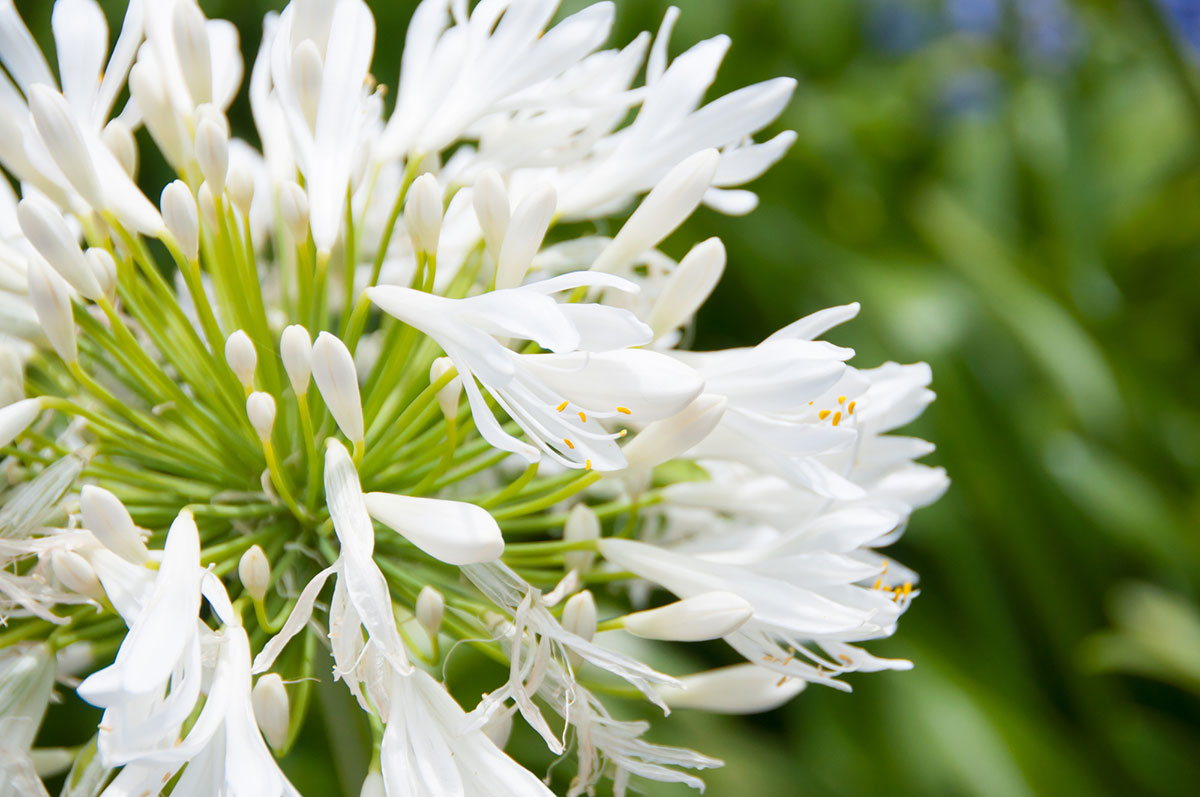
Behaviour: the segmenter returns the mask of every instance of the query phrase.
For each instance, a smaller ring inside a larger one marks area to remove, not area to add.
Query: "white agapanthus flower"
[[[910,666],[868,654],[864,643],[891,634],[915,593],[916,575],[878,552],[947,487],[943,471],[917,463],[933,446],[895,433],[934,398],[924,364],[856,369],[852,351],[820,339],[858,312],[857,304],[816,312],[750,348],[693,352],[680,347],[695,314],[731,263],[720,240],[701,241],[678,263],[657,248],[702,205],[732,215],[751,211],[758,199],[742,187],[783,156],[794,134],[754,141],[781,113],[795,82],[782,77],[703,103],[730,42],[718,36],[667,59],[676,8],[656,33],[607,49],[615,8],[605,1],[563,17],[555,0],[424,0],[408,29],[393,108],[371,71],[376,22],[363,0],[297,1],[267,18],[247,89],[257,131],[233,131],[226,116],[245,75],[236,29],[188,0],[132,0],[110,51],[106,19],[96,0],[56,0],[51,20],[58,67],[52,70],[11,2],[0,2],[0,164],[19,190],[0,180],[0,728],[0,793],[46,794],[39,774],[71,767],[70,783],[93,794],[281,795],[311,793],[290,753],[309,719],[314,680],[340,681],[361,710],[357,730],[374,740],[363,795],[626,794],[640,778],[704,787],[698,771],[722,764],[715,757],[646,740],[647,722],[621,720],[617,701],[733,714],[773,709],[813,682],[848,688],[847,673]],[[623,633],[643,647],[723,638],[747,662],[710,671],[663,673],[609,643]],[[34,748],[43,714],[55,710],[55,678],[97,710],[95,740],[70,751]],[[566,765],[536,772],[503,751],[513,722],[526,723]],[[164,187],[136,182],[141,127],[179,178]],[[489,690],[475,701],[445,681],[450,654]],[[628,212],[612,237],[574,236],[565,224]]]

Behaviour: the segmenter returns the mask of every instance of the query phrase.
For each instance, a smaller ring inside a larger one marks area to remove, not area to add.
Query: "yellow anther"
[[[570,449],[574,449],[575,447],[573,443],[568,439],[564,438],[563,441],[566,446]]]
[[[874,590],[878,590],[882,587],[883,582],[882,578],[879,578],[874,584],[872,588]]]
[[[628,407],[619,406],[616,408],[619,413],[627,415],[631,415],[631,411]]]
[[[814,403],[814,401],[809,401],[808,404],[810,406],[812,406]]]
[[[846,396],[842,395],[839,395],[837,399],[838,404],[844,404],[846,401]]]
[[[882,569],[881,573],[886,574],[888,570],[889,566],[889,561],[885,559],[882,563]]]
[[[776,683],[776,687],[781,687],[787,683],[790,679],[790,676],[785,675]]]
[[[585,412],[579,410],[578,415],[581,421],[586,423],[587,419]]]
[[[834,427],[838,426],[840,422],[843,414],[839,411],[834,413],[831,422]]]
[[[568,401],[564,400],[564,401],[556,407],[557,411],[560,412],[564,411],[568,405]]]
[[[848,412],[851,416],[854,413],[856,405],[856,401],[851,401],[848,406]]]
[[[589,470],[589,472],[592,468],[592,462],[589,458],[585,462],[585,470]]]
[[[829,417],[832,411],[825,409],[827,410],[821,410],[818,414],[818,418],[822,421]]]
[[[845,654],[839,654],[838,658],[847,665],[853,665],[853,659]]]
[[[626,429],[621,429],[619,433],[619,437],[623,438],[628,435],[628,430]]]

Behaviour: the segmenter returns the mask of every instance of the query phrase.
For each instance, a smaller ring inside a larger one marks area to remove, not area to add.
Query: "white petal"
[[[372,517],[396,531],[425,552],[449,564],[462,565],[496,560],[503,553],[504,541],[497,523],[485,509],[469,503],[407,496],[376,492],[365,494],[366,506]]]

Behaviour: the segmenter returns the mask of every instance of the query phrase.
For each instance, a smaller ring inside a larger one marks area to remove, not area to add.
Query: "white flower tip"
[[[271,567],[265,553],[259,545],[255,544],[245,551],[239,561],[238,570],[239,577],[248,595],[256,602],[262,601],[265,597],[270,583],[271,573]]]
[[[340,339],[328,332],[322,331],[312,347],[312,376],[326,404],[343,434],[353,443],[361,444],[364,438],[364,425],[357,371],[351,353]]]
[[[101,248],[94,247],[88,249],[85,254],[94,277],[104,296],[111,302],[115,299],[117,287],[117,264],[115,259],[109,251]]]
[[[421,498],[378,492],[365,494],[366,507],[371,517],[397,532],[426,553],[446,563],[460,566],[494,561],[502,555],[504,548],[504,539],[497,523],[485,509],[465,502]]]
[[[20,400],[0,408],[0,447],[6,446],[33,423],[43,408],[42,401],[39,397]]]
[[[212,83],[213,71],[212,56],[205,18],[198,6],[193,3],[176,3],[173,7],[172,31],[176,56],[194,107],[212,101]]]
[[[673,641],[692,642],[721,638],[737,630],[753,616],[753,607],[741,597],[733,593],[719,591],[700,594],[656,609],[639,612],[626,616],[623,621],[623,627],[632,634],[646,638]]]
[[[404,221],[415,251],[435,255],[443,218],[442,191],[436,177],[429,173],[425,173],[416,178],[410,188],[404,207]]]
[[[597,625],[597,611],[593,594],[587,589],[572,596],[564,605],[561,623],[564,629],[586,640],[591,641],[596,633]]]
[[[70,289],[66,282],[39,256],[30,256],[27,266],[28,294],[30,302],[45,334],[55,351],[64,362],[73,363],[78,359],[77,343]]]
[[[310,381],[312,366],[312,343],[308,330],[302,325],[294,324],[285,328],[281,336],[280,348],[282,361],[292,387],[297,396],[305,395]]]
[[[308,234],[309,216],[309,205],[307,196],[303,189],[296,183],[289,181],[281,184],[278,189],[278,200],[279,210],[285,226],[296,243],[304,242]]]
[[[265,442],[269,440],[272,432],[276,416],[276,405],[274,399],[269,393],[259,391],[250,393],[247,399],[246,404],[247,415],[253,427],[261,440]]]
[[[229,143],[227,134],[220,124],[209,117],[200,121],[196,129],[194,144],[195,157],[201,173],[215,196],[224,192],[229,168]]]
[[[81,131],[66,100],[62,94],[39,82],[30,88],[27,97],[34,127],[57,165],[70,183],[89,206],[96,210],[105,210],[104,194],[90,153]]]
[[[60,582],[69,590],[97,602],[104,600],[105,594],[96,575],[95,569],[82,555],[69,550],[57,550],[51,556],[52,570]]]
[[[34,248],[56,272],[81,295],[94,301],[99,300],[104,294],[84,256],[75,236],[68,227],[60,211],[50,201],[38,196],[29,196],[18,202],[16,217],[22,232]]]
[[[268,673],[259,677],[252,690],[251,698],[255,718],[265,740],[274,750],[282,750],[287,743],[290,718],[289,701],[285,686],[280,676],[274,673]]]
[[[128,511],[120,500],[106,489],[91,484],[83,486],[80,495],[80,507],[84,526],[107,548],[122,558],[135,564],[143,564],[148,560],[149,555],[141,533],[134,523]]]
[[[439,634],[444,615],[445,605],[444,597],[441,592],[431,586],[425,585],[419,592],[415,606],[415,615],[418,622],[426,632],[431,639],[435,639]]]
[[[510,223],[511,212],[507,190],[501,177],[494,169],[486,169],[481,173],[476,181],[473,192],[473,207],[483,233],[485,244],[494,259],[498,259],[502,245]]]
[[[197,202],[186,184],[178,179],[166,185],[161,195],[160,204],[163,221],[167,230],[188,260],[195,260],[199,253],[199,222]]]
[[[500,249],[497,266],[496,287],[500,289],[516,287],[522,283],[543,241],[554,215],[557,203],[557,193],[551,184],[544,183],[537,186],[520,204],[514,213]]]
[[[364,780],[362,786],[360,793],[360,797],[385,797],[386,793],[383,776],[378,770],[371,770]]]
[[[751,663],[744,663],[716,669],[680,678],[680,687],[660,687],[660,694],[671,708],[697,709],[713,713],[736,714],[753,714],[772,710],[788,702],[805,688],[806,682],[801,679],[781,677],[779,673]]]
[[[601,530],[600,522],[595,512],[587,504],[577,503],[569,512],[564,528],[564,542],[579,542],[599,539]],[[590,550],[571,550],[564,555],[564,566],[566,570],[587,573],[592,567],[596,553]]]
[[[196,201],[200,215],[205,225],[214,230],[219,228],[220,223],[215,195],[212,189],[207,182],[203,182],[197,190]]]
[[[119,119],[113,119],[107,123],[101,134],[101,139],[106,148],[116,159],[125,173],[132,179],[136,179],[139,161],[137,145],[132,132],[128,126]]]
[[[226,190],[233,203],[243,217],[248,218],[250,213],[256,187],[254,175],[246,165],[236,161],[228,167]]]
[[[448,420],[457,418],[458,405],[462,390],[462,381],[461,377],[456,376],[437,392],[437,400],[444,416]],[[446,357],[440,357],[433,362],[430,371],[430,384],[435,384],[454,368],[452,361]]]
[[[660,337],[687,323],[712,292],[722,275],[726,264],[726,250],[720,239],[714,237],[696,245],[684,258],[668,279],[652,310],[649,322],[656,338]]]
[[[225,346],[225,357],[228,365],[243,386],[248,390],[252,390],[257,363],[257,354],[253,343],[247,334],[241,330],[237,330],[228,337]]]
[[[726,397],[713,394],[702,394],[678,414],[649,424],[622,450],[631,470],[647,470],[682,455],[706,438],[717,426],[723,416],[727,403]]]

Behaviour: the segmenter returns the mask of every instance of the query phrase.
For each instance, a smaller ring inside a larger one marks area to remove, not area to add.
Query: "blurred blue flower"
[[[1173,24],[1177,31],[1192,48],[1200,51],[1200,0],[1160,0],[1169,20]]]

